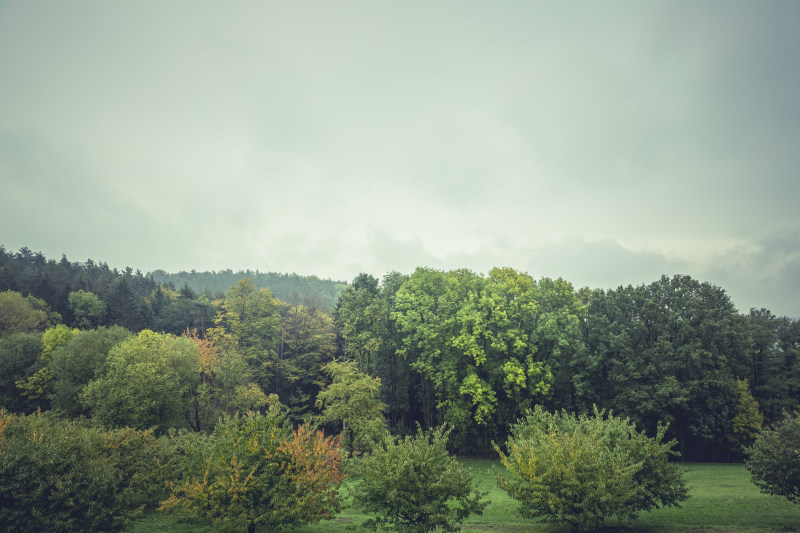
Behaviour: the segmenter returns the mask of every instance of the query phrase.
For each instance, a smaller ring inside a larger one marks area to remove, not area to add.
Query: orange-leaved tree
[[[284,411],[274,405],[266,414],[252,413],[241,416],[223,416],[204,445],[191,447],[187,452],[182,479],[171,484],[172,496],[161,504],[161,510],[171,510],[226,527],[248,527],[251,531],[257,527],[272,530],[284,527],[291,527],[331,517],[340,508],[338,489],[344,476],[340,440],[315,431],[306,425],[294,430],[288,425]]]

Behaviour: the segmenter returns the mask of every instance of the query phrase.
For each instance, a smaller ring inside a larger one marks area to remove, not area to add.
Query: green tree
[[[117,279],[107,295],[107,300],[109,317],[109,321],[113,324],[120,325],[131,331],[138,331],[142,329],[144,325],[142,309],[140,305],[140,301],[129,280],[129,276],[122,276]]]
[[[752,308],[746,319],[751,346],[752,375],[748,377],[754,396],[757,400],[768,422],[774,422],[781,418],[784,411],[797,409],[800,404],[800,321],[793,321],[785,317],[777,317],[768,310],[763,308],[758,310]]]
[[[368,274],[359,274],[341,294],[334,313],[334,321],[338,332],[343,359],[357,361],[360,371],[381,378],[381,401],[387,405],[387,418],[391,426],[396,427],[401,431],[412,426],[411,415],[415,385],[413,372],[402,356],[398,353],[399,335],[394,322],[390,319],[395,295],[408,277],[393,271],[384,277],[382,282]]]
[[[200,383],[194,396],[192,421],[191,425],[194,430],[211,429],[225,412],[231,414],[259,410],[268,404],[268,398],[258,385],[252,382],[251,371],[242,355],[235,346],[223,344],[217,345],[211,337],[201,338],[197,332],[184,332],[184,337],[194,343],[198,350],[200,370]]]
[[[30,412],[36,409],[38,403],[21,395],[16,383],[25,381],[39,369],[39,360],[42,350],[42,333],[16,333],[0,340],[0,407],[12,412]]]
[[[71,418],[89,414],[89,410],[79,401],[79,395],[90,381],[100,378],[105,372],[108,355],[112,348],[131,337],[131,332],[120,326],[111,326],[73,333],[67,343],[54,351],[49,365],[52,376],[52,406]]]
[[[561,278],[554,279],[542,278],[535,284],[534,299],[538,307],[533,329],[532,338],[537,359],[551,372],[547,399],[544,403],[552,409],[578,409],[585,406],[581,405],[578,380],[575,379],[578,365],[586,356],[582,327],[586,314],[586,307],[579,298],[572,284]],[[529,403],[523,406],[523,410],[531,407]]]
[[[153,505],[153,488],[164,487],[164,474],[169,456],[151,433],[129,430],[107,433],[78,421],[59,418],[48,413],[37,413],[27,416],[16,416],[0,410],[0,502],[0,529],[9,532],[44,531],[53,532],[102,532],[120,531],[143,506]]]
[[[792,413],[786,412],[782,418],[770,426],[764,428],[751,446],[745,449],[746,460],[745,465],[751,474],[753,482],[757,485],[762,492],[769,494],[783,496],[793,503],[800,503],[800,456],[797,443],[800,442],[800,412],[796,411]]]
[[[669,424],[668,438],[677,438],[682,455],[689,460],[729,460],[736,451],[729,437],[738,408],[737,380],[750,376],[747,324],[723,290],[708,283],[701,283],[687,276],[663,277],[652,284],[638,287],[621,287],[613,291],[599,291],[592,296],[585,325],[588,351],[575,372],[584,402],[593,401],[631,418],[653,436],[659,421]]]
[[[482,451],[489,447],[489,439],[504,435],[507,426],[532,402],[543,400],[550,390],[553,379],[550,362],[542,357],[557,355],[575,336],[580,345],[580,330],[566,330],[567,320],[559,320],[555,313],[561,309],[551,302],[552,318],[543,317],[539,301],[543,293],[531,277],[511,269],[493,269],[487,278],[465,270],[443,272],[427,269],[417,269],[397,292],[391,316],[401,335],[397,351],[421,377],[419,397],[423,408],[425,426],[429,426],[435,422],[446,422],[454,428],[454,443],[460,450]],[[578,318],[570,315],[569,325],[577,326]],[[547,341],[556,347],[545,350]],[[571,292],[571,285],[564,283],[563,287]],[[432,406],[436,408],[435,417],[431,413]],[[574,307],[581,309],[579,302]]]
[[[655,438],[649,438],[627,419],[621,419],[596,409],[593,416],[576,416],[563,412],[550,413],[538,406],[512,427],[512,433],[506,444],[506,452],[495,446],[506,469],[505,473],[498,474],[498,485],[521,504],[519,511],[523,516],[542,518],[549,522],[569,524],[574,530],[587,531],[600,527],[607,518],[616,517],[625,523],[642,512],[663,506],[677,505],[688,497],[686,486],[678,466],[668,461],[674,441],[662,443],[666,428],[660,425]]]
[[[265,391],[274,389],[278,370],[277,359],[277,348],[279,340],[279,329],[280,317],[278,308],[279,304],[268,289],[256,289],[251,278],[240,279],[236,286],[230,288],[226,294],[222,307],[215,317],[215,325],[210,334],[221,342],[222,336],[229,335],[238,345],[252,369],[255,382]]]
[[[481,514],[489,502],[483,500],[485,493],[480,493],[474,484],[472,472],[459,464],[456,459],[447,452],[446,445],[450,431],[441,426],[424,433],[419,426],[417,435],[400,438],[387,437],[372,455],[361,458],[356,464],[356,473],[363,479],[353,490],[354,502],[357,508],[370,513],[376,513],[377,517],[366,521],[363,525],[376,529],[380,527],[400,531],[422,533],[440,528],[445,531],[458,531],[462,521],[472,514]]]
[[[157,426],[163,428],[178,427],[191,427],[193,420],[193,399],[200,380],[200,367],[198,349],[189,339],[143,330],[136,336],[124,341],[110,350],[103,375],[88,383],[79,396],[81,403],[89,409],[92,416],[109,427],[129,426],[141,429]]]
[[[34,400],[39,400],[41,408],[46,408],[50,403],[43,404],[53,393],[53,382],[51,366],[54,353],[68,343],[77,331],[61,324],[45,331],[42,335],[42,351],[38,363],[39,369],[25,380],[18,381],[17,385],[22,395]]]
[[[336,349],[336,335],[332,317],[316,308],[298,304],[283,303],[279,306],[280,316],[280,331],[277,352],[275,386],[273,390],[290,409],[295,419],[301,419],[310,415],[315,405],[314,400],[326,378],[322,369],[324,364],[333,360]]]
[[[60,316],[50,311],[45,302],[32,296],[24,297],[19,292],[9,291],[0,292],[0,339],[16,333],[27,333],[44,330],[60,322]]]
[[[317,399],[317,405],[322,408],[321,423],[342,423],[342,431],[345,436],[345,441],[352,451],[369,451],[387,435],[383,413],[386,406],[379,400],[380,378],[374,378],[358,370],[356,361],[342,362],[333,361],[322,368],[332,378],[332,383],[319,392]]]
[[[91,329],[99,326],[103,324],[105,320],[107,312],[106,305],[95,293],[82,290],[70,292],[68,298],[69,308],[74,318],[74,325],[81,329]]]

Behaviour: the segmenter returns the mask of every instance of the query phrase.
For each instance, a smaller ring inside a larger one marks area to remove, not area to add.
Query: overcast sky
[[[607,2],[465,1],[117,2],[0,1],[0,243],[13,252],[24,246],[56,259],[105,261],[112,267],[170,271],[240,269],[297,273],[350,281],[359,273],[411,272],[417,266],[487,272],[494,266],[510,266],[535,276],[564,277],[577,287],[608,288],[654,282],[662,274],[688,274],[726,289],[740,310],[765,306],[778,315],[800,316],[800,1],[611,1]]]

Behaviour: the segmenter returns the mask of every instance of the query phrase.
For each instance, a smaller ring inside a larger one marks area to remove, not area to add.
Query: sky
[[[607,289],[651,283],[663,275],[685,274],[725,289],[741,312],[765,306],[777,315],[800,317],[800,37],[800,2],[783,1],[451,1],[191,1],[141,2],[0,0],[0,243],[10,252],[25,246],[50,258],[107,262],[111,267],[169,271],[243,269],[304,274],[350,282],[361,271],[380,277],[392,271],[409,273],[421,266],[488,273],[494,266],[509,266],[537,277],[563,277],[575,286]]]

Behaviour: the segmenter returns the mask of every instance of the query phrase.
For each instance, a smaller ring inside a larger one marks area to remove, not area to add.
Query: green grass
[[[636,533],[669,533],[692,532],[738,533],[800,531],[800,507],[790,503],[784,498],[762,494],[752,483],[744,466],[737,464],[687,464],[683,466],[691,497],[678,508],[672,507],[641,514],[639,518],[625,528],[611,522],[603,531],[607,533],[615,532]],[[516,503],[497,487],[492,472],[492,467],[499,467],[498,461],[478,460],[465,460],[461,462],[475,471],[480,490],[488,493],[487,498],[492,501],[482,516],[473,516],[465,522],[462,532],[491,532],[510,533],[519,532],[563,533],[569,530],[521,518],[515,513]],[[173,533],[195,533],[219,531],[208,527],[180,523],[172,516],[155,513],[136,523],[130,531],[134,533],[158,532]],[[347,508],[334,519],[295,530],[304,533],[348,532],[368,517],[351,508]]]

